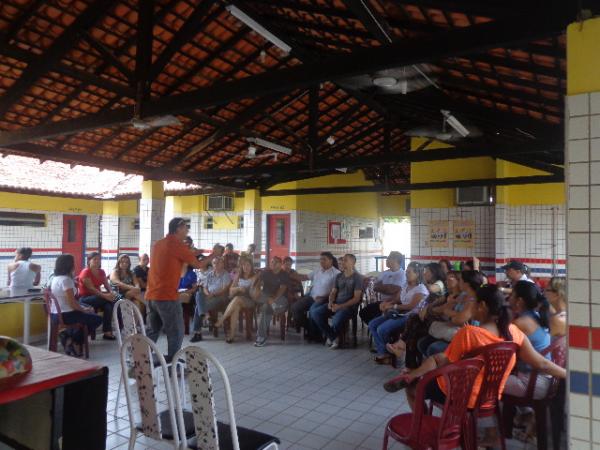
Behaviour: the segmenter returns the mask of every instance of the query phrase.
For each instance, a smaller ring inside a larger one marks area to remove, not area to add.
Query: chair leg
[[[499,438],[501,450],[506,450],[506,440],[505,436],[503,419],[499,405],[497,401],[495,412],[498,429],[499,433]],[[475,427],[474,431],[476,436],[477,431],[476,426],[476,421],[475,423]]]
[[[190,304],[185,302],[182,306],[183,311],[184,331],[184,335],[189,335],[189,328],[191,315],[190,312]]]
[[[540,404],[535,406],[534,405],[535,418],[536,422],[537,442],[537,446],[538,450],[543,450],[547,449],[548,440],[547,431],[547,410],[546,405]]]
[[[135,427],[131,427],[130,431],[130,435],[128,447],[128,450],[134,450],[137,436],[137,429],[136,431]]]
[[[120,393],[122,388],[123,380],[122,373],[119,377],[119,383],[116,398],[115,403],[115,407],[113,412],[113,416],[116,420],[117,416],[117,412],[119,405]]]
[[[280,336],[282,341],[285,341],[286,335],[286,331],[287,319],[285,311],[284,313],[280,314]]]
[[[502,410],[502,425],[505,439],[511,439],[513,435],[513,424],[515,412],[515,406],[505,401],[504,400]]]
[[[248,308],[244,310],[244,311],[246,330],[246,339],[247,341],[251,341],[252,339],[253,325],[253,310]]]
[[[85,359],[89,359],[89,337],[87,327],[83,326],[83,344]]]
[[[209,320],[211,324],[213,333],[213,337],[218,338],[219,332],[218,327],[214,326],[218,320],[218,311],[210,311],[209,314]]]
[[[387,450],[388,446],[389,436],[389,431],[386,425],[386,431],[385,429],[384,437],[383,441],[382,450]]]
[[[353,348],[357,348],[358,343],[357,342],[358,322],[358,320],[356,314],[352,319],[352,328],[353,344]]]

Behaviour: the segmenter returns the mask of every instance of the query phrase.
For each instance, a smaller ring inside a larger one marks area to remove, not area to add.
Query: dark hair
[[[283,258],[283,262],[286,263],[284,262],[289,261],[293,263],[295,261],[289,256],[287,256]]]
[[[91,252],[91,253],[87,255],[87,267],[89,268],[90,261],[94,258],[96,257],[100,257],[102,255],[98,252]]]
[[[484,302],[488,309],[489,315],[492,317],[496,317],[496,325],[501,336],[507,341],[512,341],[513,339],[509,329],[511,319],[509,311],[505,304],[505,297],[496,284],[481,286],[477,291],[476,297],[478,302]]]
[[[549,302],[537,286],[531,282],[522,280],[524,281],[518,281],[513,287],[513,292],[516,297],[523,300],[527,309],[539,313],[534,315],[540,326],[547,328],[549,327]]]
[[[445,282],[446,277],[439,263],[429,263],[424,266],[424,269],[428,269],[431,273],[434,279],[430,281],[430,284],[439,281]]]
[[[337,259],[331,252],[325,251],[320,254],[321,257],[325,257],[329,259],[332,263],[333,267],[334,267],[339,270],[339,265]]]
[[[227,243],[225,246],[225,248],[228,248],[232,250],[234,249],[234,245],[231,243]]]
[[[452,269],[452,263],[447,259],[443,259],[439,260],[438,264],[440,264],[440,266],[445,265],[447,269],[447,270],[449,273]]]
[[[274,256],[270,259],[273,260],[277,260],[282,263],[283,261],[281,257],[277,256]]]
[[[74,269],[75,263],[73,255],[69,254],[63,254],[57,257],[55,262],[54,275],[56,276],[67,275],[71,275]]]
[[[473,271],[474,269],[474,264],[473,260],[469,260],[461,262],[461,270],[464,271]]]
[[[416,273],[417,275],[417,284],[421,284],[423,281],[423,267],[419,262],[413,261],[408,264],[408,265],[406,270],[410,269]]]
[[[129,261],[129,266],[127,269],[128,274],[131,274],[131,258],[126,254],[123,254],[119,255],[116,261],[115,266],[113,270],[116,270],[120,275],[120,262],[126,257]]]
[[[17,250],[17,253],[22,256],[25,260],[27,260],[31,257],[32,253],[32,249],[28,247],[22,247]]]
[[[353,260],[354,263],[356,263],[356,258],[354,254],[348,253],[344,255],[344,259],[346,257],[348,257]]]
[[[186,220],[180,217],[175,217],[169,221],[168,228],[168,234],[174,234],[178,231],[177,230],[181,225],[186,224]]]
[[[481,287],[484,282],[484,277],[482,273],[478,271],[472,270],[465,270],[461,272],[461,277],[464,283],[468,284],[470,288],[476,291]]]
[[[387,259],[390,259],[395,260],[400,266],[402,263],[403,256],[400,252],[396,251],[391,251],[389,254]]]

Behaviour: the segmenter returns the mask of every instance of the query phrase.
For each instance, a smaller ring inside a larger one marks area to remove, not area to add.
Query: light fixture
[[[463,137],[469,136],[470,132],[455,116],[453,116],[449,110],[443,110],[442,108],[441,112],[444,118],[445,122],[453,128],[457,132]]]
[[[228,12],[271,43],[281,49],[283,52],[288,53],[291,51],[292,47],[273,34],[247,14],[236,6],[234,5],[229,5],[225,7]]]
[[[398,82],[397,78],[386,76],[382,76],[378,77],[374,77],[372,81],[375,86],[382,87],[390,88],[395,86]]]
[[[255,157],[256,155],[257,148],[254,146],[249,146],[248,149],[248,157]]]
[[[348,169],[349,168],[345,168],[346,167],[342,168],[336,168],[335,170],[343,173],[347,173]]]
[[[335,143],[335,137],[333,136],[329,136],[326,140],[326,142],[330,145],[334,145]]]
[[[261,138],[247,138],[247,141],[256,145],[263,147],[288,155],[292,155],[292,149],[270,141],[265,140]]]

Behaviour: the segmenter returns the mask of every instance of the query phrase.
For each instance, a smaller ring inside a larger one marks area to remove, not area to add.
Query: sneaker
[[[325,342],[326,346],[330,347],[333,343],[333,341],[329,338],[327,338],[326,343]]]
[[[329,347],[331,349],[335,349],[339,348],[339,341],[336,337],[336,339],[334,339]]]
[[[199,342],[203,340],[202,334],[200,333],[195,333],[191,339],[190,340],[191,343],[194,343]]]
[[[258,338],[254,344],[255,347],[264,347],[266,343],[266,339],[262,338]]]

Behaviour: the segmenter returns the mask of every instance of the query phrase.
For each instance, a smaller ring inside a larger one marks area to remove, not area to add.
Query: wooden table
[[[37,290],[33,292],[24,288],[13,288],[8,287],[4,288],[0,288],[0,304],[5,303],[23,303],[23,335],[22,342],[25,344],[29,344],[30,334],[30,325],[31,321],[30,316],[30,305],[34,299],[42,298],[41,304],[43,301],[43,293],[41,289]]]
[[[17,448],[31,448],[31,441],[43,441],[43,449],[58,450],[104,450],[106,439],[106,414],[108,387],[108,368],[86,361],[39,349],[34,347],[26,346],[32,356],[33,368],[30,373],[16,380],[0,383],[0,439]],[[38,426],[28,427],[26,421],[28,417],[35,417],[36,413],[40,416],[35,422]]]

